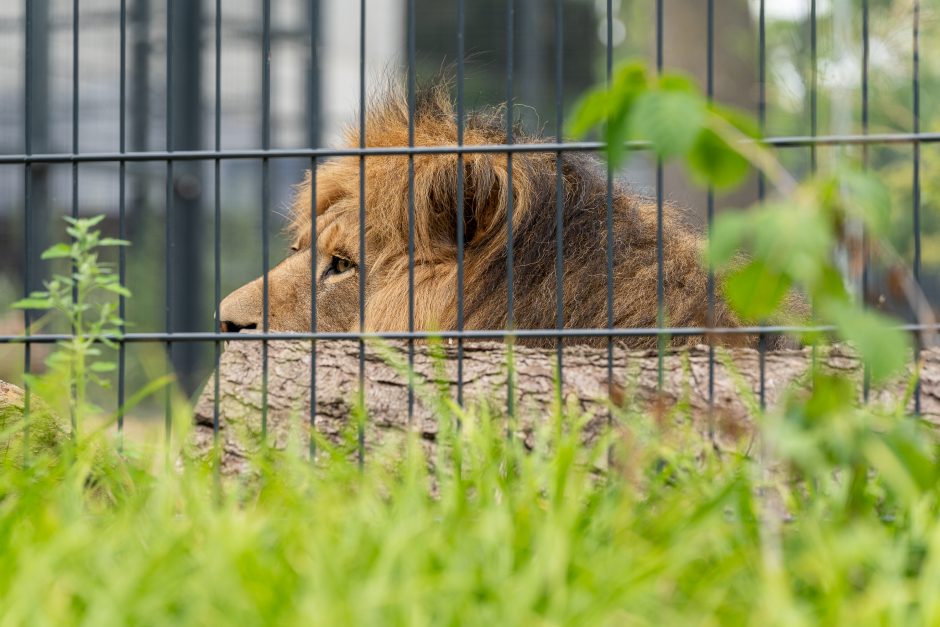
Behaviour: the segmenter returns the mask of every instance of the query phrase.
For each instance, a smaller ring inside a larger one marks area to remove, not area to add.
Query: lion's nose
[[[262,314],[260,300],[257,287],[252,282],[229,294],[220,304],[220,327],[223,332],[230,333],[235,333],[245,329],[256,329],[260,326]]]
[[[245,325],[239,325],[238,323],[230,321],[222,321],[220,327],[221,325],[221,331],[225,333],[235,333],[239,332],[243,329],[256,329],[258,324],[252,323]]]

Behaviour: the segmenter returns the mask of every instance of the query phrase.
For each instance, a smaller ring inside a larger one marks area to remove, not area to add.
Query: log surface
[[[659,410],[682,401],[706,447],[729,448],[752,431],[752,415],[759,404],[761,380],[760,355],[755,349],[717,349],[710,405],[708,346],[697,346],[663,355],[661,388],[659,381],[659,357],[654,351],[632,352],[615,347],[611,367],[613,386],[608,385],[607,348],[575,346],[563,349],[562,402],[587,414],[584,439],[593,440],[606,426],[611,404],[642,410]],[[248,456],[258,448],[262,432],[262,407],[266,405],[266,442],[280,449],[311,420],[312,349],[310,341],[269,341],[266,403],[262,391],[262,341],[234,341],[229,343],[220,361],[218,412],[223,471],[228,474],[244,472]],[[410,420],[406,343],[380,345],[366,345],[363,355],[366,452],[411,428],[418,431],[426,445],[433,448],[440,427],[441,397],[457,397],[457,346],[438,347],[438,357],[427,344],[414,345],[414,412]],[[323,341],[316,346],[316,400],[312,419],[317,431],[334,443],[349,434],[358,399],[360,358],[358,341]],[[514,432],[529,445],[538,425],[548,420],[557,402],[555,350],[518,346],[513,349]],[[499,342],[466,343],[463,350],[463,399],[466,406],[486,404],[499,416],[507,407],[507,347]],[[812,359],[810,349],[769,352],[764,357],[764,401],[772,409],[790,387],[803,385]],[[921,413],[931,421],[940,422],[940,350],[922,352]],[[214,444],[215,376],[210,377],[195,407],[195,444],[197,453],[207,452]],[[826,370],[855,381],[861,398],[862,366],[844,346],[818,350],[817,357]],[[900,380],[871,392],[872,402],[895,403],[905,394],[907,381]]]

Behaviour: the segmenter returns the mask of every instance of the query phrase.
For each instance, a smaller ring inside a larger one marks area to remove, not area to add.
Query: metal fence
[[[414,342],[432,336],[453,339],[457,344],[458,402],[463,400],[462,365],[464,341],[478,339],[555,338],[557,369],[564,378],[563,339],[597,337],[607,338],[607,373],[613,379],[613,348],[618,337],[743,334],[757,335],[760,354],[760,400],[764,400],[766,337],[796,330],[778,326],[727,328],[677,328],[665,326],[664,287],[663,212],[666,200],[663,162],[655,163],[658,226],[657,328],[618,328],[614,325],[613,170],[607,172],[607,235],[605,260],[607,276],[607,326],[596,329],[565,328],[563,230],[555,229],[555,328],[468,330],[464,328],[464,224],[462,203],[457,203],[457,329],[434,333],[414,329],[414,157],[419,154],[456,154],[458,199],[464,195],[464,156],[471,153],[505,153],[512,182],[513,155],[526,152],[553,152],[559,165],[571,151],[601,151],[602,142],[563,140],[565,63],[564,50],[566,1],[545,2],[542,10],[555,12],[555,140],[544,143],[515,143],[511,115],[507,117],[505,144],[464,146],[465,94],[465,0],[455,0],[457,145],[416,146],[414,128],[416,83],[415,0],[406,0],[407,74],[409,145],[391,148],[366,147],[365,125],[368,88],[365,62],[367,51],[366,20],[370,3],[359,0],[359,145],[340,149],[320,147],[314,132],[304,148],[271,148],[271,0],[262,0],[260,56],[261,88],[257,103],[261,113],[259,142],[256,148],[223,149],[221,121],[223,1],[215,0],[214,51],[215,120],[212,149],[191,149],[184,144],[185,136],[199,133],[191,116],[177,116],[179,90],[194,89],[177,55],[186,54],[176,39],[186,29],[200,26],[199,3],[168,1],[166,15],[166,150],[127,151],[128,42],[127,34],[128,0],[120,0],[119,149],[111,152],[80,152],[78,139],[79,41],[79,1],[73,0],[72,67],[73,98],[71,152],[42,154],[34,151],[32,115],[41,97],[35,84],[37,53],[33,23],[40,0],[25,0],[24,153],[0,155],[0,165],[23,168],[23,287],[35,286],[36,230],[33,218],[34,169],[53,164],[71,165],[72,215],[78,217],[78,188],[82,166],[94,163],[117,163],[119,192],[118,235],[126,237],[127,164],[141,162],[164,164],[166,189],[164,330],[160,332],[125,332],[119,341],[116,402],[122,408],[126,398],[126,347],[137,342],[164,344],[169,361],[189,343],[212,344],[216,367],[225,341],[255,341],[263,343],[262,425],[267,415],[267,347],[270,339],[310,340],[315,361],[316,341],[357,340],[360,348],[359,371],[361,386],[366,389],[364,347],[368,338],[407,339],[414,357]],[[313,171],[324,158],[358,157],[360,178],[359,221],[359,331],[325,333],[317,329],[315,276],[312,272],[311,327],[308,332],[274,333],[269,328],[268,274],[271,264],[269,215],[272,195],[271,166],[278,159],[304,159]],[[374,155],[408,156],[411,241],[409,247],[408,332],[366,333],[365,165]],[[264,294],[262,332],[250,334],[220,332],[221,280],[222,164],[240,159],[261,162],[260,229]],[[809,148],[811,168],[815,170],[820,146],[861,146],[866,164],[870,147],[897,144],[912,146],[913,272],[921,279],[921,145],[940,141],[940,132],[921,132],[920,41],[921,15],[920,0],[912,0],[912,77],[913,116],[911,132],[869,133],[870,0],[862,0],[857,8],[862,24],[861,77],[861,133],[820,135],[817,114],[817,0],[809,0],[811,16],[810,134],[764,138],[775,149]],[[180,305],[172,267],[179,238],[187,230],[174,221],[186,219],[186,213],[175,210],[177,173],[193,162],[211,162],[214,174],[213,235],[215,330],[202,332],[177,330],[174,312]],[[517,76],[513,52],[519,44],[516,0],[505,0],[506,56],[504,99],[509,110],[517,98]],[[767,128],[767,70],[766,3],[774,0],[758,0],[757,15],[758,120],[762,132]],[[24,344],[24,372],[34,368],[33,347],[68,337],[61,334],[31,332],[32,316],[25,312],[25,334],[0,335],[0,344]],[[715,0],[702,0],[707,3],[706,39],[701,44],[707,67],[706,93],[715,96]],[[309,89],[316,90],[320,84],[318,0],[310,0]],[[664,71],[664,0],[648,0],[655,5],[655,65],[658,72]],[[609,82],[614,64],[614,0],[606,0],[605,75]],[[509,327],[513,320],[513,275],[512,196],[510,191],[507,258]],[[561,167],[556,168],[556,222],[564,221]],[[709,189],[706,206],[707,226],[710,230],[715,213],[716,195]],[[314,95],[305,114],[315,121],[321,114]],[[711,275],[708,287],[710,317],[715,304],[715,280]],[[118,263],[121,282],[127,281],[125,251],[121,250]],[[713,396],[714,346],[710,351],[709,396]],[[316,389],[311,380],[310,422],[316,414]],[[508,380],[507,403],[510,414],[513,410],[512,378]],[[171,403],[166,399],[166,430],[171,428]],[[763,180],[758,181],[758,196],[762,200],[766,193]],[[126,318],[126,300],[120,297],[120,316]],[[917,323],[903,326],[911,332],[924,329]],[[124,416],[120,415],[117,429],[124,429]],[[216,368],[215,389],[220,385]]]

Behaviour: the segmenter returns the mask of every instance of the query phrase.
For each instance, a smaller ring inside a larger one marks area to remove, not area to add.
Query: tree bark
[[[608,384],[607,349],[577,346],[564,348],[561,398],[566,407],[583,413],[587,419],[582,436],[587,444],[597,438],[608,424],[611,407],[618,416],[629,416],[630,411],[649,411],[655,415],[689,417],[704,446],[723,450],[740,449],[742,439],[753,435],[753,415],[760,404],[761,372],[759,352],[751,349],[715,349],[712,404],[709,400],[709,350],[704,346],[669,352],[662,357],[662,384],[656,351],[634,352],[613,348],[612,385]],[[263,428],[267,444],[283,449],[297,435],[306,443],[305,427],[311,423],[311,342],[302,341],[269,341],[266,399],[262,391],[262,343],[258,341],[231,341],[220,361],[218,415],[223,473],[235,474],[247,471],[249,456],[260,448]],[[414,429],[429,452],[433,452],[443,421],[457,418],[457,346],[438,347],[438,357],[426,343],[414,345],[414,409],[410,420],[406,344],[367,344],[362,356],[364,380],[364,449],[368,460],[370,452]],[[557,356],[554,350],[516,346],[513,350],[513,384],[514,418],[507,422],[507,347],[502,343],[474,342],[463,347],[462,391],[464,407],[485,406],[530,447],[538,427],[550,421],[559,398],[556,373]],[[316,403],[312,418],[317,432],[334,445],[346,441],[355,430],[359,391],[360,354],[358,342],[333,341],[316,344]],[[768,352],[764,359],[764,402],[769,409],[775,407],[789,388],[804,386],[812,355],[810,349]],[[940,423],[940,350],[922,352],[921,413],[930,420]],[[197,453],[206,454],[214,445],[215,377],[209,379],[195,409],[195,445]],[[819,348],[816,358],[827,371],[854,381],[862,397],[862,367],[846,347]],[[870,392],[871,402],[895,403],[904,397],[909,376]],[[685,412],[668,413],[678,402],[689,408]]]
[[[29,398],[29,412],[30,420],[28,430],[20,427],[27,403],[24,390],[16,386],[0,380],[0,435],[0,465],[9,464],[16,468],[23,464],[24,454],[33,458],[43,453],[58,452],[58,448],[68,436],[67,425],[34,393]]]

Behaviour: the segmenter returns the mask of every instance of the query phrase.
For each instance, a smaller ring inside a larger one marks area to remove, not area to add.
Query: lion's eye
[[[332,273],[337,275],[346,273],[355,267],[352,261],[345,258],[333,255],[331,259],[330,268],[329,268]]]

